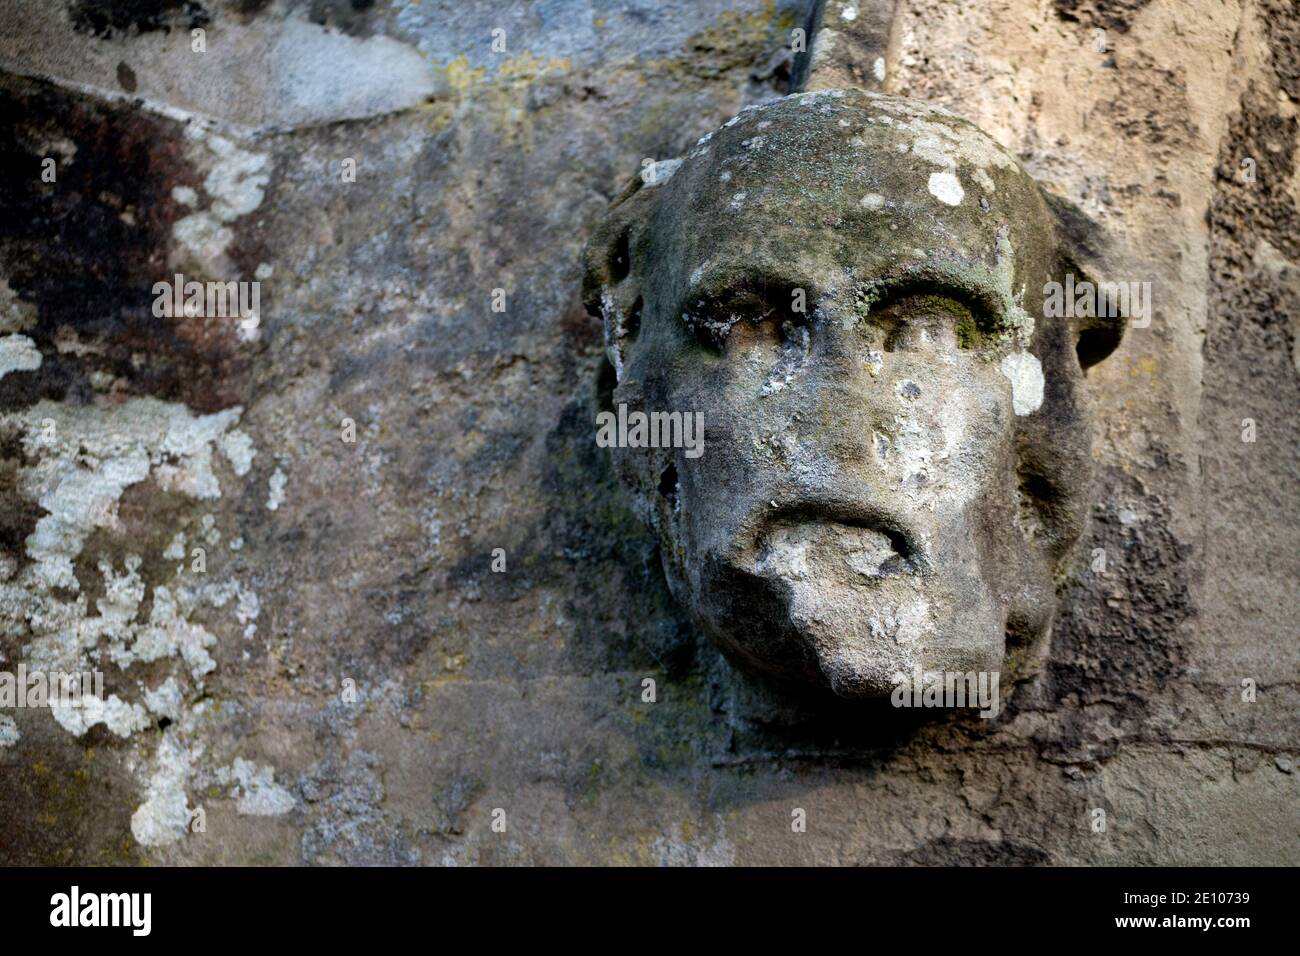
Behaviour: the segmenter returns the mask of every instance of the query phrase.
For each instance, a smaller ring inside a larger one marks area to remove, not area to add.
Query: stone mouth
[[[926,565],[916,532],[905,522],[873,508],[835,503],[825,505],[803,503],[772,509],[761,524],[755,544],[758,570],[796,579],[848,573],[849,579],[862,583],[903,575],[920,575]]]

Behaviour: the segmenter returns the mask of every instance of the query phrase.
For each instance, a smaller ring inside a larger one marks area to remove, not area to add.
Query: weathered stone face
[[[633,411],[703,413],[705,450],[698,458],[679,448],[625,448],[613,454],[643,518],[659,531],[669,584],[703,629],[739,666],[827,687],[846,697],[880,697],[918,670],[1027,672],[1040,658],[1055,607],[1057,577],[1087,513],[1090,476],[1084,367],[1102,359],[1119,341],[1121,320],[1043,318],[1043,285],[1080,269],[1052,207],[1015,158],[979,130],[950,114],[906,100],[851,90],[798,95],[745,111],[677,162],[660,164],[621,196],[589,250],[586,299],[604,317],[609,358],[617,376],[611,404]]]

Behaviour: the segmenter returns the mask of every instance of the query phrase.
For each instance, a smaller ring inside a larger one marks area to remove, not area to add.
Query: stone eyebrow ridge
[[[863,297],[867,310],[876,310],[912,296],[937,296],[953,300],[967,307],[977,319],[984,319],[992,328],[1005,325],[1004,297],[997,287],[972,278],[944,276],[921,273],[877,280],[870,283]]]

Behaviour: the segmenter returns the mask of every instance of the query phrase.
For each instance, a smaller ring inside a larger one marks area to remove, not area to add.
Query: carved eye
[[[915,292],[892,297],[872,308],[868,317],[868,325],[876,329],[883,339],[881,346],[885,352],[967,349],[978,350],[988,345],[997,327],[992,315],[984,309],[946,294],[923,292]]]
[[[737,356],[742,361],[770,373],[779,369],[792,371],[799,366],[809,349],[811,340],[808,327],[805,323],[770,315],[757,322],[740,323],[734,327],[728,337],[725,347],[727,354]]]
[[[620,282],[629,275],[631,267],[631,257],[628,232],[624,231],[619,236],[610,251],[608,265],[609,272],[613,281]]]
[[[712,349],[730,354],[747,353],[768,353],[773,361],[784,351],[795,345],[805,349],[810,338],[806,316],[794,308],[806,300],[802,293],[782,286],[763,286],[756,290],[746,287],[732,288],[722,295],[699,299],[691,312],[683,316],[703,344]]]

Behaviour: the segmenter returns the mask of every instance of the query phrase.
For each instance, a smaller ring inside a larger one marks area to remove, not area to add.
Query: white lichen
[[[951,206],[958,206],[964,198],[964,191],[959,181],[955,175],[949,172],[935,172],[930,175],[928,181],[928,189],[931,194],[940,201]]]
[[[148,624],[133,627],[130,632],[132,641],[118,641],[110,645],[109,654],[114,663],[124,669],[136,662],[146,663],[179,655],[188,667],[193,678],[198,679],[215,669],[216,664],[208,651],[218,640],[205,628],[188,620],[186,611],[192,609],[185,589],[179,587],[174,595],[172,588],[160,584],[153,591],[153,603]]]
[[[623,377],[622,340],[627,334],[623,312],[618,306],[612,291],[606,287],[601,291],[601,309],[606,352],[608,358],[615,371],[616,381],[621,382]]]
[[[959,170],[971,177],[980,188],[990,193],[996,190],[995,182],[989,173],[992,168],[1016,169],[1018,163],[1011,154],[986,135],[962,121],[952,113],[937,107],[921,105],[895,98],[868,93],[876,107],[895,118],[891,125],[885,115],[877,117],[877,121],[893,126],[911,139],[896,145],[899,152],[908,152],[929,163],[941,167],[943,172],[955,175]],[[883,60],[877,60],[877,77],[882,79],[885,66]]]
[[[1003,357],[1000,367],[1001,373],[1011,382],[1013,411],[1018,416],[1025,416],[1037,410],[1042,404],[1044,393],[1044,377],[1039,359],[1031,353],[1023,351]]]
[[[25,545],[35,564],[25,570],[28,585],[45,590],[56,587],[79,591],[71,564],[95,528],[118,528],[117,503],[125,489],[148,479],[152,470],[159,486],[197,498],[219,498],[220,488],[212,468],[212,447],[240,417],[239,407],[209,415],[195,416],[183,405],[142,397],[110,408],[73,407],[45,400],[17,412],[0,415],[0,424],[21,430],[25,455],[36,463],[20,470],[20,491],[45,511]]]
[[[231,765],[218,769],[216,773],[217,780],[224,785],[233,785],[237,812],[242,815],[267,816],[283,815],[293,809],[295,801],[291,793],[274,781],[274,769],[269,766],[259,767],[244,758],[236,758]]]
[[[232,429],[223,435],[219,441],[219,446],[223,454],[230,463],[236,475],[241,477],[246,475],[256,454],[250,437],[238,429]]]
[[[49,707],[56,721],[66,730],[76,736],[82,735],[92,727],[102,723],[113,733],[123,739],[151,725],[150,720],[144,708],[140,704],[123,702],[117,695],[110,695],[106,701],[92,695],[83,695],[78,702],[63,702],[56,699],[50,699]]]
[[[163,553],[163,557],[169,560],[182,560],[186,557],[185,542],[185,535],[183,531],[176,532],[168,546]]]
[[[181,711],[182,697],[180,686],[174,677],[170,676],[156,688],[147,690],[144,695],[146,705],[151,713],[174,720],[178,719]]]
[[[655,161],[651,167],[653,175],[644,178],[643,183],[646,187],[656,187],[669,182],[683,163],[683,158]]]
[[[25,335],[11,334],[0,338],[0,380],[13,371],[34,371],[42,365],[42,356],[32,339]]]
[[[284,492],[287,480],[283,471],[278,466],[269,478],[269,489],[266,507],[272,511],[278,510],[284,499]]]
[[[276,114],[286,122],[297,124],[325,123],[376,116],[416,107],[447,89],[434,64],[414,45],[380,34],[364,37],[312,22],[308,17],[284,17],[274,32],[275,40],[268,59],[269,75],[264,79],[265,87],[273,98]]]
[[[221,273],[220,262],[234,237],[228,224],[260,207],[270,175],[270,155],[243,150],[231,140],[195,125],[189,128],[186,134],[191,143],[191,157],[196,166],[209,169],[202,186],[211,200],[210,206],[178,219],[173,226],[173,236],[180,245],[216,273]],[[197,205],[196,195],[188,205]]]
[[[223,492],[214,466],[216,451],[228,458],[236,475],[246,473],[254,453],[249,439],[236,430],[240,408],[198,416],[183,405],[143,397],[115,405],[74,407],[45,401],[0,417],[0,427],[17,434],[24,450],[15,481],[17,493],[40,506],[43,513],[23,545],[30,560],[21,569],[11,560],[0,572],[0,624],[20,638],[27,668],[80,673],[112,664],[125,671],[141,664],[173,659],[184,668],[142,692],[143,703],[114,694],[106,699],[84,695],[78,706],[56,703],[50,710],[59,725],[78,737],[99,724],[124,739],[153,725],[153,716],[170,718],[176,726],[164,735],[153,758],[143,802],[130,819],[132,831],[141,846],[153,847],[179,839],[186,831],[190,816],[185,791],[193,760],[203,749],[185,742],[204,704],[184,707],[185,680],[200,684],[217,665],[210,652],[218,638],[193,617],[203,609],[234,603],[233,616],[248,629],[261,611],[257,595],[234,580],[215,581],[202,574],[187,579],[183,564],[174,580],[151,587],[141,576],[142,557],[127,553],[120,567],[105,553],[96,562],[104,584],[92,610],[76,571],[85,566],[81,554],[97,529],[121,534],[118,506],[125,490],[151,481],[160,490],[199,500],[214,500]],[[211,547],[222,539],[214,514],[203,515],[196,539]],[[178,529],[163,553],[168,560],[184,559],[187,535]]]
[[[145,793],[145,799],[132,816],[130,824],[132,833],[137,842],[144,847],[153,847],[172,843],[183,837],[188,830],[190,815],[185,789],[191,770],[191,753],[170,734],[164,734],[154,758],[154,765]]]

